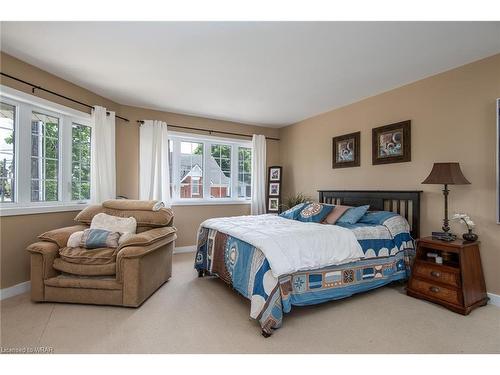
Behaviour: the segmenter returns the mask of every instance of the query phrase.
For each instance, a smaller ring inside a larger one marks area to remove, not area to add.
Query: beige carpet
[[[261,337],[259,324],[249,318],[249,303],[219,280],[207,278],[198,279],[192,265],[193,254],[174,255],[174,277],[138,309],[98,306],[44,303],[32,304],[27,294],[4,300],[1,305],[1,344],[2,348],[50,346],[57,353],[448,353],[500,353],[500,308],[490,305],[478,309],[465,317],[435,305],[406,296],[401,286],[390,286],[342,300],[309,307],[295,308],[285,316],[283,327],[267,339]]]

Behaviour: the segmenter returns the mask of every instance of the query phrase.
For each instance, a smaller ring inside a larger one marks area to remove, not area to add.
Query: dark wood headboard
[[[410,233],[414,239],[419,238],[420,220],[420,195],[422,191],[392,191],[354,190],[319,190],[319,202],[322,203],[342,205],[355,206],[370,205],[370,211],[382,210],[395,212],[406,218],[410,225]]]

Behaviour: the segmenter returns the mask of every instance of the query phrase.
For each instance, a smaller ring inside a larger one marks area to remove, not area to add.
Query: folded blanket
[[[122,210],[127,210],[150,211],[159,211],[164,205],[163,201],[152,200],[140,200],[118,199],[111,200],[107,200],[102,203],[103,207],[111,209]]]
[[[359,260],[364,254],[352,231],[335,225],[326,225],[315,223],[306,223],[287,219],[273,215],[256,215],[208,219],[202,223],[201,227],[217,230],[246,242],[261,250],[264,254],[270,265],[273,276],[277,277],[303,270],[315,269]]]

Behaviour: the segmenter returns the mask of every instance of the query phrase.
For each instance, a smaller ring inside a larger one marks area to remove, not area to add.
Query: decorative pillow
[[[360,219],[368,210],[370,206],[368,205],[363,205],[365,206],[353,207],[348,209],[337,221],[338,224],[353,224],[357,223]]]
[[[102,248],[117,248],[120,235],[121,234],[117,232],[113,232],[101,229],[87,229],[83,231],[80,242],[80,247],[89,249]]]
[[[69,247],[79,247],[81,242],[81,241],[84,231],[77,231],[70,235],[70,236],[68,239],[66,246]]]
[[[381,224],[387,220],[387,219],[398,215],[397,213],[388,211],[373,211],[371,212],[366,212],[358,221],[358,223],[372,224],[377,225],[383,225]]]
[[[340,217],[349,209],[353,207],[351,206],[338,205],[336,206],[335,206],[331,213],[327,215],[324,221],[327,224],[331,224],[331,225],[335,224]]]
[[[90,229],[103,229],[112,232],[119,232],[120,234],[129,233],[136,233],[136,229],[137,225],[136,219],[133,217],[124,218],[110,215],[103,213],[99,213],[94,216],[90,225]]]
[[[303,222],[312,222],[319,223],[333,210],[334,206],[332,205],[326,205],[318,203],[309,203],[301,210],[296,220]]]
[[[287,219],[296,220],[301,210],[309,203],[300,203],[291,208],[286,211],[282,212],[279,216]]]

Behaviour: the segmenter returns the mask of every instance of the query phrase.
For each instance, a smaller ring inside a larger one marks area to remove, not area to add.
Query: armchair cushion
[[[148,211],[157,211],[164,207],[164,203],[162,201],[154,200],[143,200],[121,199],[110,199],[112,200],[107,200],[102,203],[102,206],[106,208],[120,210]]]
[[[79,288],[88,289],[121,290],[122,285],[116,281],[116,279],[104,276],[88,277],[78,277],[70,275],[59,275],[59,276],[48,279],[43,282],[47,286],[59,288]]]
[[[107,208],[100,205],[91,205],[84,209],[73,219],[78,222],[90,225],[94,216],[100,213],[105,213],[109,215],[125,218],[131,217],[135,217],[138,226],[161,227],[171,225],[174,214],[172,210],[168,208],[162,208],[157,211],[126,210],[122,210]]]
[[[76,226],[71,226],[52,230],[44,233],[38,236],[39,239],[55,243],[61,248],[66,246],[69,238],[74,232],[83,231],[89,227],[85,225],[74,225]]]
[[[59,271],[70,274],[84,276],[111,276],[116,274],[116,263],[112,263],[100,265],[77,264],[68,262],[60,258],[56,258],[53,263],[53,268]]]
[[[101,265],[114,263],[116,260],[117,248],[104,248],[88,249],[80,247],[64,247],[59,250],[59,254],[62,259],[70,263],[82,264],[91,265]]]
[[[177,232],[175,227],[163,227],[161,228],[156,228],[140,233],[132,235],[128,235],[120,245],[120,249],[127,246],[147,246],[164,238]]]

